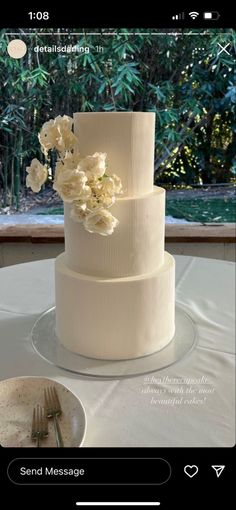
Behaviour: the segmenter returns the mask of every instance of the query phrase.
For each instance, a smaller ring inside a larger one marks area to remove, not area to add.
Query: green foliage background
[[[195,30],[193,36],[188,29],[172,35],[160,36],[161,31],[146,30],[135,30],[136,36],[123,28],[114,36],[88,35],[81,29],[71,29],[70,32],[83,32],[80,36],[69,34],[65,37],[59,29],[56,34],[44,35],[45,30],[38,31],[37,35],[24,36],[24,31],[19,28],[19,36],[27,43],[28,51],[24,59],[16,60],[7,55],[7,45],[13,37],[5,34],[11,30],[1,30],[0,35],[0,198],[4,207],[8,204],[19,206],[19,192],[25,189],[26,168],[33,156],[42,159],[37,136],[38,132],[45,121],[58,115],[68,114],[72,116],[74,111],[154,111],[156,115],[156,137],[155,182],[182,184],[229,182],[236,170],[236,126],[235,105],[236,101],[235,60],[236,39],[234,30],[210,30],[210,35],[201,35],[202,30]],[[59,45],[66,44],[84,46],[90,49],[89,53],[35,53],[34,46]],[[224,46],[230,42],[230,55],[219,51],[219,43]],[[104,51],[96,51],[101,45]]]

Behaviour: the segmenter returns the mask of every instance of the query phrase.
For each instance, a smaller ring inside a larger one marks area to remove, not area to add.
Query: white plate
[[[81,446],[85,435],[86,427],[86,418],[83,406],[79,399],[67,388],[63,385],[54,380],[40,377],[18,377],[0,381],[0,444],[5,447],[36,447],[35,442],[31,440],[31,427],[33,408],[38,403],[43,406],[44,402],[44,387],[53,386],[56,388],[63,412],[59,419],[60,426],[65,447],[77,447]],[[41,447],[56,447],[53,420],[49,420],[49,436],[41,442]]]

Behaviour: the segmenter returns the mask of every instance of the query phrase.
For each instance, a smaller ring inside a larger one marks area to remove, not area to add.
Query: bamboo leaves
[[[180,31],[173,35],[159,36],[151,35],[150,31],[136,30],[120,29],[115,36],[90,35],[83,29],[74,29],[70,31],[84,33],[81,37],[68,33],[65,37],[59,29],[56,34],[47,35],[40,29],[35,37],[33,32],[27,39],[28,53],[22,60],[11,59],[6,52],[9,39],[5,30],[0,31],[0,159],[1,163],[0,184],[0,201],[11,201],[17,205],[19,193],[25,189],[25,168],[29,162],[28,157],[39,157],[37,134],[42,124],[48,119],[65,114],[72,116],[74,111],[152,111],[156,113],[156,158],[155,162],[156,178],[162,181],[189,182],[190,177],[193,182],[222,179],[222,168],[226,165],[225,180],[229,179],[235,166],[234,156],[236,119],[235,114],[236,92],[234,72],[235,66],[233,51],[229,55],[216,53],[220,44],[229,44],[232,49],[236,47],[236,39],[234,31],[212,30],[205,36],[197,35],[189,37]],[[35,47],[53,46],[66,43],[78,47],[75,53],[52,53],[35,51]],[[86,47],[86,52],[79,50]]]

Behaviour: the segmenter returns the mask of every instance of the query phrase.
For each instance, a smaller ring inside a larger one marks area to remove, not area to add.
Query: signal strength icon
[[[186,17],[185,16],[184,12],[177,14],[172,16],[172,20],[182,20]]]
[[[190,11],[189,15],[194,21],[199,15],[199,13],[195,11],[191,12]]]

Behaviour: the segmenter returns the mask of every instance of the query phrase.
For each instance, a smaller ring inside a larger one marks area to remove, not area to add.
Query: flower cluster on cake
[[[107,167],[107,153],[96,152],[83,158],[82,158],[77,148],[78,141],[73,132],[73,119],[65,115],[50,120],[44,124],[38,136],[42,152],[45,157],[46,163],[42,164],[38,159],[34,158],[30,166],[26,168],[28,174],[26,180],[26,185],[31,188],[34,192],[39,192],[42,186],[46,181],[49,175],[49,155],[51,150],[57,151],[57,159],[53,187],[56,190],[63,201],[72,204],[71,217],[74,221],[81,222],[86,230],[91,233],[97,233],[104,236],[112,234],[119,223],[118,219],[113,216],[110,211],[111,206],[115,203],[116,196],[122,194],[122,184],[120,178],[115,174],[109,174]]]

